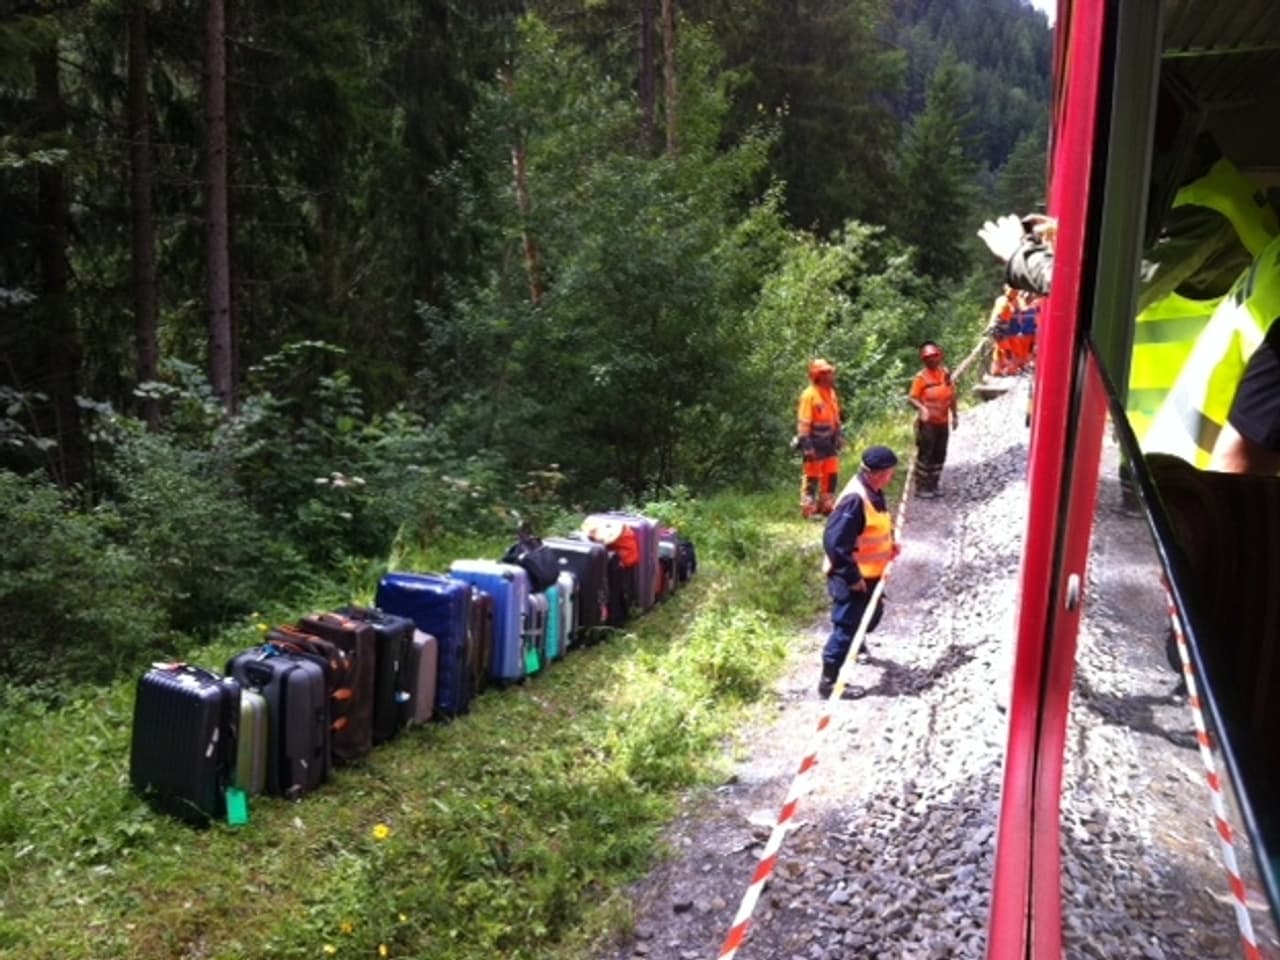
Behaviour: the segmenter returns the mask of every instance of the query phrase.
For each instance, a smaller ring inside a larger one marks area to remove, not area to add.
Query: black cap
[[[862,455],[862,463],[869,470],[882,470],[897,466],[898,458],[892,450],[885,446],[878,445],[867,448]]]

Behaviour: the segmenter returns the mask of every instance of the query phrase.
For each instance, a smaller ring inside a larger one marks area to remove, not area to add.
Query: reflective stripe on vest
[[[1201,468],[1208,466],[1213,446],[1225,421],[1248,360],[1263,341],[1269,325],[1280,315],[1280,237],[1272,241],[1233,285],[1216,310],[1193,347],[1168,394],[1155,415],[1142,446],[1144,452],[1171,453]]]
[[[1172,292],[1137,314],[1126,405],[1132,428],[1144,450],[1150,449],[1146,439],[1158,410],[1162,407],[1215,311],[1223,302],[1223,297],[1195,301]],[[1221,158],[1200,178],[1178,190],[1173,207],[1201,206],[1218,212],[1229,221],[1243,246],[1256,257],[1280,231],[1280,225],[1264,196],[1243,177],[1229,160]],[[1215,438],[1225,417],[1216,424],[1202,422],[1196,434]],[[1178,401],[1183,409],[1182,419],[1189,422],[1194,413],[1187,396]],[[1163,444],[1172,443],[1171,435],[1165,434],[1157,441]]]
[[[1194,300],[1172,293],[1142,311],[1136,320],[1126,403],[1130,423],[1140,443],[1144,441],[1152,420],[1167,396],[1214,311],[1222,301],[1222,297],[1205,300]]]
[[[1204,176],[1181,188],[1176,194],[1173,207],[1192,205],[1207,207],[1220,213],[1230,221],[1237,235],[1250,254],[1256,257],[1280,231],[1275,213],[1266,202],[1265,196],[1240,174],[1233,164],[1224,157],[1218,160]]]

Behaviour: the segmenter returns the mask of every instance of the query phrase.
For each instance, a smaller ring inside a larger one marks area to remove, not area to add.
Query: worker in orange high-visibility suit
[[[1021,330],[1018,314],[1021,292],[1007,285],[996,299],[991,312],[988,329],[993,341],[993,350],[990,372],[993,376],[1010,376],[1017,372],[1018,366],[1015,350],[1015,339]]]
[[[834,506],[839,464],[838,455],[843,445],[839,400],[834,387],[835,367],[825,359],[815,358],[809,365],[810,385],[805,388],[800,397],[797,414],[797,444],[803,456],[802,496],[801,501],[802,515],[807,518],[819,513],[828,515]]]
[[[926,341],[921,345],[919,355],[925,367],[912,380],[907,401],[916,408],[915,435],[917,448],[915,493],[922,498],[934,498],[940,495],[938,488],[947,453],[950,429],[958,427],[958,416],[956,392],[950,372],[943,364],[943,352],[936,342]]]

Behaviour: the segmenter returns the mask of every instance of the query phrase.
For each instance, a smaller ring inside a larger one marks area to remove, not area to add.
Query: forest
[[[1052,36],[1044,17],[1019,0],[396,0],[369,2],[9,0],[0,16],[0,661],[8,685],[46,694],[60,684],[106,682],[276,599],[328,582],[365,581],[395,556],[452,535],[504,536],[522,519],[537,529],[574,510],[766,487],[794,472],[788,446],[807,359],[821,353],[837,365],[848,420],[857,424],[900,404],[918,341],[928,337],[963,352],[981,330],[1000,277],[973,234],[985,216],[1042,204]]]

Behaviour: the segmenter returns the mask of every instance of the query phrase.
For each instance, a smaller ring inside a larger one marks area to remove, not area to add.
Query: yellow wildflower
[[[325,944],[323,947],[323,952],[328,955],[332,955],[336,953],[336,947],[331,944]]]
[[[380,841],[386,839],[390,836],[391,830],[389,826],[383,823],[377,823],[372,829],[373,838]]]
[[[385,944],[379,944],[378,948],[378,952],[379,956],[384,958],[388,956],[389,953],[387,945]]]
[[[347,919],[340,922],[339,928],[341,933],[346,934],[351,934],[354,929],[353,923]]]

